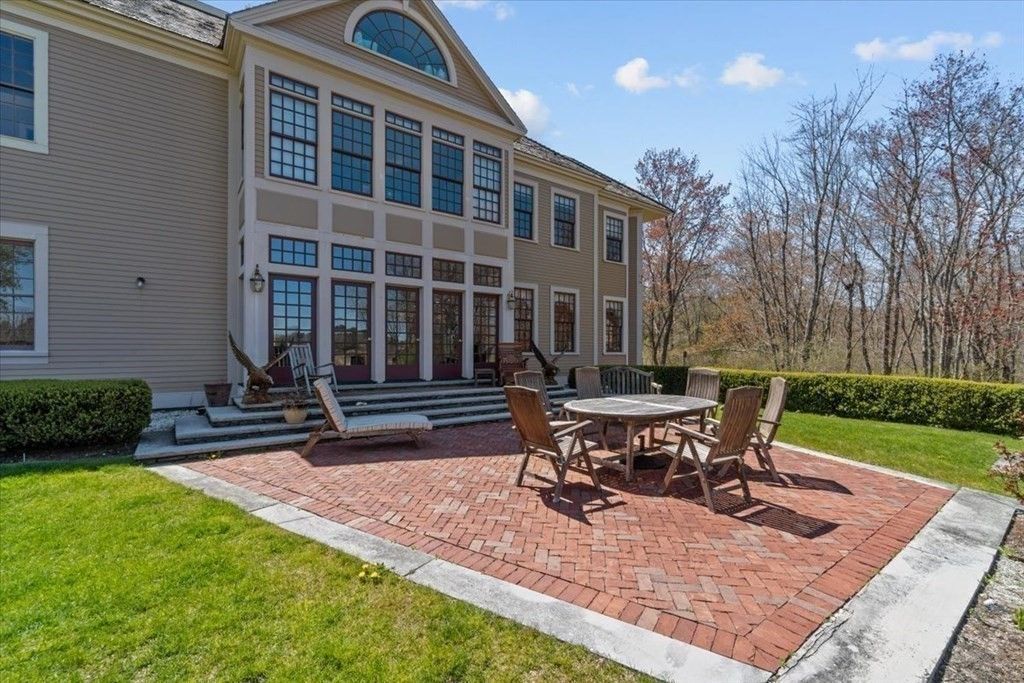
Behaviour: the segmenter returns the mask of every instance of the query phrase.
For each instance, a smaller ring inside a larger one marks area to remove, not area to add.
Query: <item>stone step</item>
[[[440,397],[407,399],[384,402],[372,401],[360,406],[346,401],[340,405],[345,413],[351,415],[403,412],[416,412],[421,414],[442,416],[447,412],[479,411],[481,406],[495,404],[505,405],[504,394],[491,393],[469,396],[444,394]],[[207,414],[210,425],[216,427],[240,424],[253,424],[265,422],[277,422],[283,419],[280,408],[272,408],[261,410],[242,410],[233,406],[207,408]],[[559,406],[575,397],[575,392],[570,389],[559,389],[549,393],[549,397],[553,404]],[[309,411],[311,415],[321,415],[320,409],[311,405]]]

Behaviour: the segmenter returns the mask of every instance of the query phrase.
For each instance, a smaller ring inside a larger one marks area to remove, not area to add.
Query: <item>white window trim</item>
[[[604,296],[602,306],[602,346],[603,354],[607,356],[628,356],[628,302],[625,297],[611,296]],[[623,317],[622,315],[621,338],[622,351],[609,351],[607,345],[607,307],[608,302],[620,302],[622,305]]]
[[[603,260],[607,263],[623,266],[627,265],[629,258],[627,233],[628,235],[628,218],[626,214],[615,211],[606,210],[604,213],[604,223],[602,235],[602,243]],[[622,261],[617,261],[608,258],[607,247],[608,221],[609,217],[619,218],[622,222],[623,227],[622,244]]]
[[[537,284],[529,283],[513,282],[513,291],[516,289],[527,289],[532,290],[533,294],[532,327],[532,341],[539,346],[538,331],[539,333],[539,322],[538,318],[539,306],[539,288]],[[512,311],[513,325],[513,335],[514,333],[515,310]],[[523,355],[532,355],[532,351],[526,350]]]
[[[47,362],[48,354],[48,226],[35,224],[1,221],[0,226],[0,237],[34,243],[34,269],[34,348],[30,350],[0,349],[0,358],[7,364],[38,364]]]
[[[581,224],[580,220],[581,204],[581,195],[577,193],[568,191],[558,188],[552,187],[550,190],[550,245],[555,248],[570,250],[580,252],[581,232]],[[554,199],[556,195],[575,199],[576,203],[574,246],[570,247],[559,245],[555,243],[555,222]]]
[[[48,153],[48,34],[43,31],[0,18],[0,30],[33,40],[34,97],[33,101],[34,119],[34,140],[27,140],[20,138],[0,135],[0,146],[44,154]]]
[[[550,325],[549,329],[550,343],[550,350],[552,354],[560,353],[565,356],[580,356],[580,317],[581,301],[579,289],[554,286],[550,286],[550,305],[549,309]],[[575,299],[574,347],[574,351],[559,352],[555,350],[555,293],[566,293],[574,295]]]
[[[539,187],[537,182],[521,179],[517,179],[513,177],[511,208],[512,231],[514,239],[535,244],[539,244],[539,239],[538,204]],[[531,187],[533,191],[533,208],[531,216],[531,230],[532,238],[524,238],[515,235],[515,185],[517,184]]]

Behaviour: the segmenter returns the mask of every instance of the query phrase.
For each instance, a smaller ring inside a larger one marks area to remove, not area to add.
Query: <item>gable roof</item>
[[[516,153],[536,158],[561,167],[570,170],[587,175],[604,184],[604,190],[610,193],[618,195],[630,201],[651,204],[669,213],[673,213],[670,208],[653,198],[609,176],[574,158],[556,151],[531,138],[525,136],[514,144]]]
[[[213,47],[221,46],[226,25],[226,13],[196,0],[82,0],[86,3],[182,36]]]

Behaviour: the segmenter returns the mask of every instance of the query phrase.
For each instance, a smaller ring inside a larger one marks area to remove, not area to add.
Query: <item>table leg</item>
[[[626,423],[626,436],[627,440],[626,447],[626,482],[633,481],[634,473],[634,425],[631,421]]]

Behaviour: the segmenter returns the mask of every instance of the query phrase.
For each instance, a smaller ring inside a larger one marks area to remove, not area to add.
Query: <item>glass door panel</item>
[[[272,275],[269,280],[270,290],[270,352],[269,360],[276,358],[290,346],[299,343],[310,343],[315,360],[316,350],[315,332],[316,326],[316,280],[312,278]],[[278,385],[289,385],[295,383],[286,357],[268,371]]]
[[[460,292],[434,290],[433,295],[433,378],[438,379],[453,379],[462,377],[462,296]]]
[[[370,380],[370,357],[372,348],[370,307],[371,297],[371,289],[369,284],[349,282],[333,282],[333,306],[332,351],[336,377],[339,382],[365,382]]]
[[[474,336],[473,341],[474,367],[497,367],[497,351],[499,315],[499,296],[488,294],[474,294],[473,301],[473,320]]]
[[[385,375],[387,380],[403,380],[418,379],[419,372],[419,290],[411,288],[386,287],[386,299],[385,324],[386,370]]]

